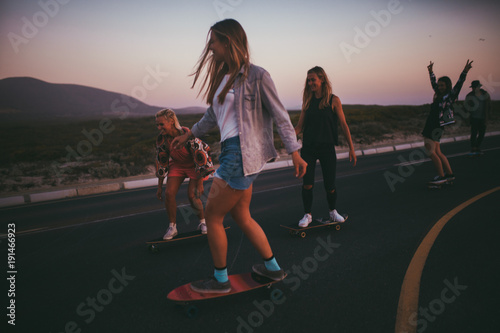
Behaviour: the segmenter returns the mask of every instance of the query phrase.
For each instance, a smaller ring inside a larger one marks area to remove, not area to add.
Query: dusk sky
[[[275,83],[282,102],[289,109],[299,109],[307,70],[317,65],[322,66],[330,77],[334,90],[344,104],[417,105],[430,103],[432,95],[426,67],[432,59],[436,76],[448,75],[455,83],[468,58],[474,61],[460,96],[464,99],[472,80],[480,80],[495,100],[500,100],[500,1],[388,0],[335,1],[319,0],[306,1],[220,0],[144,0],[52,0],[30,1],[8,0],[0,2],[0,78],[27,76],[53,83],[69,83],[89,86],[134,96],[148,104],[163,107],[205,106],[203,99],[197,97],[198,89],[191,89],[193,69],[204,47],[209,29],[215,22],[225,18],[234,18],[242,24],[248,36],[252,62],[267,69]]]

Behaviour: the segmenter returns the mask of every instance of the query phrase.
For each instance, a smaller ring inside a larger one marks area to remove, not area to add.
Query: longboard
[[[443,182],[438,184],[430,183],[432,182],[427,183],[428,188],[431,189],[442,189],[442,187],[448,185],[452,185],[454,184],[453,181],[445,181]]]
[[[290,235],[295,236],[300,236],[301,238],[305,238],[306,234],[305,230],[316,228],[327,227],[333,227],[337,230],[341,230],[341,225],[347,221],[348,217],[347,215],[344,216],[345,222],[332,222],[328,219],[316,219],[312,222],[306,227],[299,227],[298,224],[288,225],[279,225],[282,227],[289,230]]]
[[[259,275],[253,272],[249,273],[246,273],[230,275],[228,277],[231,283],[231,291],[227,293],[199,293],[191,289],[190,283],[185,284],[178,287],[169,292],[167,299],[176,303],[177,304],[185,306],[186,313],[189,317],[193,317],[197,315],[198,311],[197,307],[193,306],[189,306],[190,303],[205,300],[229,296],[264,287],[270,288],[273,284],[281,281],[276,281]]]
[[[472,158],[473,157],[479,157],[485,154],[482,152],[471,152],[467,154],[469,155],[468,156]]]
[[[159,251],[159,244],[168,243],[188,239],[199,237],[206,237],[207,235],[201,233],[201,230],[195,230],[188,232],[180,233],[171,239],[169,240],[164,240],[162,237],[149,241],[146,242],[150,251],[155,252]],[[225,227],[226,230],[230,228],[231,227]]]

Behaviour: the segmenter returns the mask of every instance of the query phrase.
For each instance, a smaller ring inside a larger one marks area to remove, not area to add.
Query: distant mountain
[[[68,84],[54,84],[28,77],[14,77],[0,80],[0,118],[7,118],[31,117],[38,118],[70,117],[74,118],[104,116],[124,116],[144,116],[153,115],[164,107],[150,106],[132,97],[117,93],[95,88],[80,85]],[[199,107],[173,109],[180,114],[191,113],[203,113],[206,109]]]
[[[187,107],[183,108],[171,108],[178,114],[203,114],[208,109],[205,107]]]

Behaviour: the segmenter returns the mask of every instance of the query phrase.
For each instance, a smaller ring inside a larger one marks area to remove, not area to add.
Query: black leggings
[[[486,121],[481,119],[477,119],[471,118],[471,135],[470,140],[472,149],[473,148],[479,148],[481,145],[485,135],[486,127]]]
[[[310,146],[304,146],[301,151],[301,156],[308,165],[307,166],[306,173],[303,179],[302,197],[305,213],[311,213],[313,197],[313,189],[304,189],[305,185],[314,186],[314,182],[316,162],[319,158],[323,176],[323,181],[329,208],[331,210],[336,208],[337,193],[335,185],[336,175],[336,165],[337,159],[334,145],[326,144]]]

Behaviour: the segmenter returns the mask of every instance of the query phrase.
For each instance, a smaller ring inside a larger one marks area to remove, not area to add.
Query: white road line
[[[425,159],[412,162],[405,162],[392,165],[395,166],[407,166],[417,164],[422,164],[422,163],[431,161],[431,159],[427,158]],[[461,156],[465,156],[469,154],[468,152],[466,153],[456,153],[458,154],[447,155],[447,158],[452,158]],[[483,152],[496,150],[500,149],[500,147],[495,148],[485,149],[484,148]]]
[[[64,226],[55,227],[49,228],[50,227],[32,229],[23,231],[17,233],[18,236],[21,236],[29,234],[40,233],[50,231],[54,231],[69,228],[77,227],[99,223],[122,219],[144,215],[152,213],[160,212],[165,210],[164,208],[160,209],[153,210],[137,213],[119,216],[102,219]],[[254,195],[273,191],[277,191],[293,187],[301,186],[301,184],[293,184],[295,185],[284,186],[271,189],[268,189],[254,192]],[[187,207],[191,204],[183,204],[178,206],[178,208]],[[0,234],[0,239],[6,238],[8,236],[5,234]],[[321,179],[317,181],[322,181]]]
[[[32,229],[23,231],[16,234],[20,236],[28,234],[38,233],[58,230],[75,227],[87,225],[115,220],[144,215],[157,212],[164,211],[164,209],[158,209],[154,210],[131,214],[127,215],[119,216],[103,219],[64,226],[49,228],[42,228]],[[254,192],[253,194],[267,193],[268,192],[283,190],[289,188],[302,186],[302,184],[293,184],[291,185],[283,186],[275,188],[262,190]],[[431,159],[426,159],[422,161],[400,163],[393,166],[402,166],[416,164],[425,162]],[[449,155],[448,158],[450,158],[467,155],[469,153],[458,153],[460,154]],[[338,179],[353,176],[354,175],[346,175],[340,176],[336,178]],[[482,151],[491,151],[500,149],[500,147],[495,148],[487,149]],[[185,207],[189,207],[189,204],[178,205],[178,208]],[[4,239],[8,236],[5,234],[0,234],[0,239]],[[314,183],[322,182],[322,179],[318,179]]]

